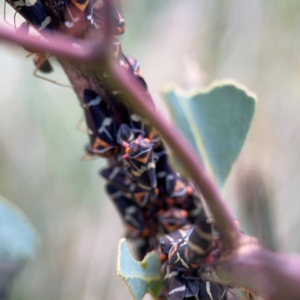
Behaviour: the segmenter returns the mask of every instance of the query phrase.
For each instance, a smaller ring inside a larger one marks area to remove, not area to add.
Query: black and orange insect
[[[173,232],[160,239],[160,248],[161,258],[164,263],[162,267],[162,276],[164,280],[166,290],[163,292],[172,300],[194,299],[217,300],[221,300],[226,299],[226,294],[227,288],[212,282],[203,280],[201,276],[200,268],[206,256],[210,254],[213,236],[211,224],[207,222],[206,218],[198,217],[194,226],[188,225],[179,230]]]
[[[85,117],[88,129],[88,134],[90,138],[90,142],[87,146],[87,150],[89,153],[103,157],[108,157],[115,153],[117,145],[116,138],[117,133],[115,124],[113,121],[111,113],[105,101],[96,93],[92,90],[86,89],[83,96],[83,105]]]

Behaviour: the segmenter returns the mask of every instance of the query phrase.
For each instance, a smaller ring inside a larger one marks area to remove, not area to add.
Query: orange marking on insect
[[[141,204],[144,197],[146,193],[147,192],[140,192],[138,193],[134,193],[133,195],[134,199],[139,205]]]
[[[136,160],[144,164],[146,164],[148,162],[150,154],[150,150],[146,153],[145,157],[139,158],[141,157],[135,157],[135,161]]]
[[[188,214],[186,210],[181,210],[181,215],[185,218],[187,218]]]
[[[194,269],[195,269],[199,268],[199,264],[191,264],[190,266]]]
[[[169,253],[169,258],[171,258],[174,254],[175,256],[175,252],[176,253],[178,248],[178,244],[176,242],[176,245],[175,243],[171,249],[173,250],[170,252]]]
[[[173,205],[174,203],[174,199],[168,197],[166,200],[169,205]]]
[[[109,144],[97,137],[93,145],[93,150],[97,150],[99,146],[103,148],[109,148],[110,146]]]
[[[162,263],[166,261],[168,257],[167,256],[166,254],[162,253],[161,252],[160,256],[159,256]]]
[[[128,154],[130,153],[130,148],[128,147],[125,148],[125,153]]]
[[[131,233],[135,233],[137,231],[136,228],[135,228],[129,224],[126,224],[126,226],[127,230]]]
[[[118,35],[123,34],[125,31],[125,26],[123,27],[117,27],[116,30],[115,34]]]
[[[191,186],[187,186],[189,187],[186,187],[186,191],[187,195],[190,195],[188,196],[192,195],[193,191],[193,190]]]
[[[89,0],[87,0],[83,3],[81,4],[76,2],[78,1],[74,0],[71,0],[72,3],[83,12],[84,12],[89,2]]]
[[[148,237],[150,234],[150,230],[147,228],[145,228],[142,233],[143,238],[144,237]]]

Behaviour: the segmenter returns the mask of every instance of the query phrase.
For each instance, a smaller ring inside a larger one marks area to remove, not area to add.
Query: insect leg
[[[83,128],[82,125],[84,121],[84,117],[82,116],[79,120],[77,124],[76,125],[76,130],[86,135],[89,135],[88,129],[87,128]]]
[[[43,54],[45,56],[41,58],[37,64],[37,65],[33,73],[34,76],[38,78],[52,83],[63,87],[67,87],[73,89],[73,87],[67,84],[65,84],[59,83],[59,82],[48,78],[44,76],[38,75],[37,73],[41,68],[46,61],[47,61],[50,56]]]
[[[10,21],[7,21],[6,16],[6,1],[4,1],[3,14],[3,18],[5,23],[6,23],[10,26],[14,28],[16,28],[16,26],[8,22]],[[15,15],[16,15],[17,12],[15,12]],[[15,19],[15,18],[14,16],[14,21]]]

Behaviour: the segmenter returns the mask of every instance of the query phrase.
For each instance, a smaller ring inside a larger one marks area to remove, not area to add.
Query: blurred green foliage
[[[274,222],[270,223],[280,251],[300,252],[300,241],[298,234],[300,179],[299,157],[300,137],[299,133],[300,121],[300,38],[299,2],[295,0],[254,0],[250,1],[228,0],[185,0],[121,0],[123,14],[127,24],[125,35],[121,39],[124,52],[132,55],[140,61],[142,71],[160,111],[166,110],[159,95],[159,89],[168,82],[173,82],[186,89],[190,89],[208,85],[213,80],[232,78],[245,85],[257,94],[260,100],[246,144],[231,173],[225,186],[224,195],[246,232],[254,232],[246,218],[253,217],[240,205],[244,198],[239,188],[242,180],[247,181],[250,173],[258,171],[267,186],[266,195]],[[0,47],[0,193],[15,202],[29,217],[41,236],[41,248],[36,258],[27,265],[14,283],[11,300],[57,300],[132,299],[125,285],[116,275],[117,243],[123,232],[120,219],[103,191],[104,182],[96,173],[105,163],[104,159],[84,163],[79,161],[88,138],[74,130],[81,113],[76,97],[72,91],[35,78],[31,74],[34,68],[31,59],[25,59],[26,52],[1,42]],[[67,80],[57,63],[51,77],[63,82]],[[10,9],[8,17],[13,24],[13,13]]]
[[[9,289],[12,281],[19,273],[27,262],[34,257],[39,245],[39,238],[36,231],[31,224],[27,217],[12,203],[0,195],[0,299],[5,299],[9,293]]]

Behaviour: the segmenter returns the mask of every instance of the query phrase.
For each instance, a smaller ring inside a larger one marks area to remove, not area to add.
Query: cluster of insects
[[[224,286],[204,280],[202,276],[203,266],[213,262],[218,256],[221,246],[218,236],[203,207],[199,191],[193,183],[176,172],[170,164],[166,148],[158,133],[147,120],[135,113],[118,98],[124,91],[109,89],[105,84],[109,79],[109,74],[103,72],[99,86],[86,80],[80,89],[75,89],[83,109],[89,138],[86,153],[90,156],[106,158],[109,166],[99,173],[107,180],[106,189],[108,194],[118,211],[125,225],[127,238],[136,242],[137,255],[141,259],[151,250],[157,250],[162,263],[162,275],[165,287],[159,299],[180,300],[184,299],[217,300],[227,299],[228,289]],[[73,37],[86,38],[93,32],[103,32],[106,26],[105,22],[109,21],[112,38],[112,59],[123,68],[140,83],[144,94],[152,101],[145,81],[141,75],[138,61],[132,57],[124,55],[117,37],[125,32],[125,22],[115,6],[108,1],[98,0],[5,0],[27,20],[17,29],[28,34],[30,26],[35,28],[42,36],[44,32],[63,33]],[[46,73],[52,71],[46,53],[35,53],[36,69]],[[30,53],[34,53],[33,49],[27,49]]]

